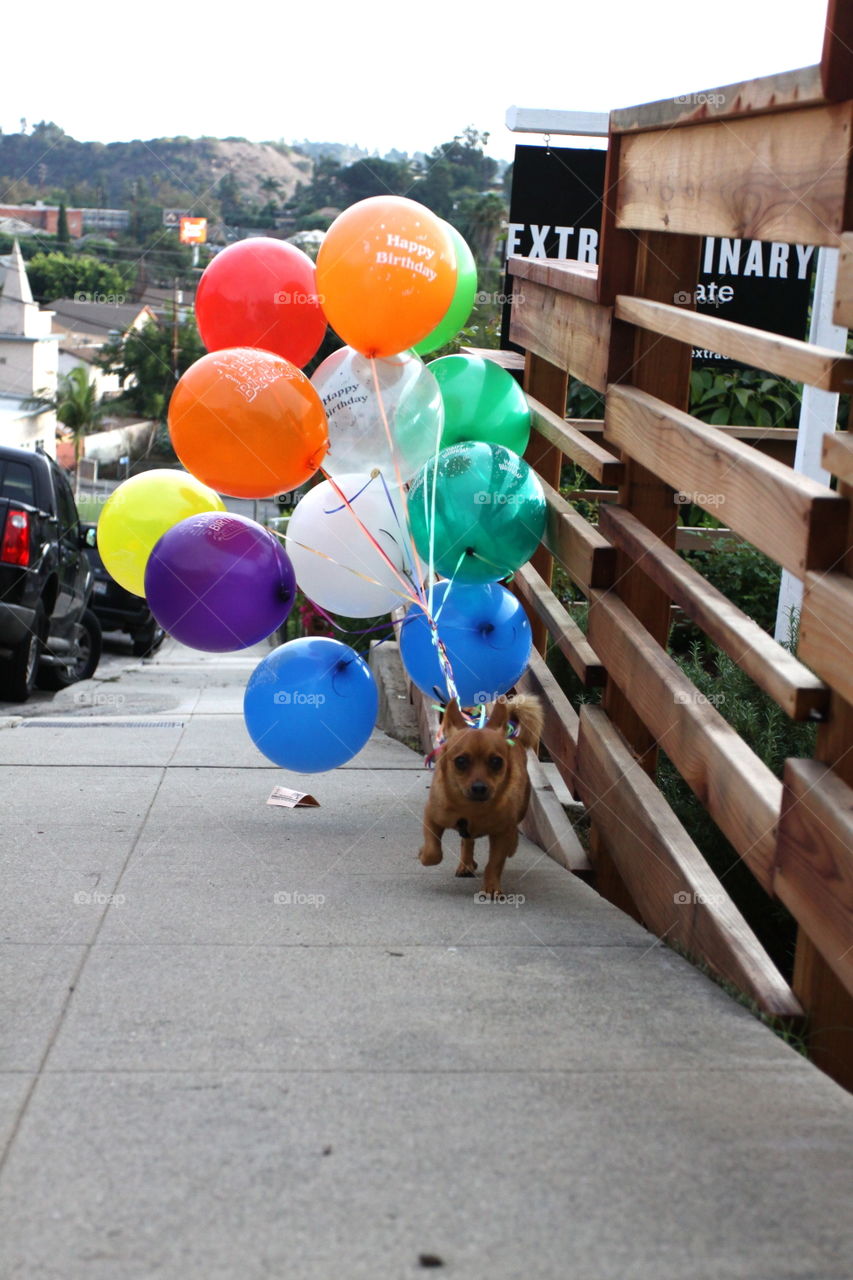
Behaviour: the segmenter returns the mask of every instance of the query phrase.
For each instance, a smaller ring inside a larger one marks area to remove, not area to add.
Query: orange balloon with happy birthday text
[[[233,348],[209,353],[194,363],[180,378],[171,397],[168,413],[169,432],[176,454],[188,471],[221,494],[244,498],[262,498],[293,490],[317,472],[328,449],[328,424],[321,399],[305,374],[287,359],[259,349]]]
[[[317,258],[317,292],[328,322],[347,345],[366,356],[389,357],[416,345],[443,318],[453,298],[456,284],[456,256],[452,238],[441,220],[426,207],[400,196],[370,197],[351,206],[337,217],[327,232]]]

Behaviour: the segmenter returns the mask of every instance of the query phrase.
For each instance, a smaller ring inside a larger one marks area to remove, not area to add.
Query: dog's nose
[[[486,801],[489,797],[489,789],[487,783],[480,781],[474,781],[469,788],[469,798],[476,801]]]

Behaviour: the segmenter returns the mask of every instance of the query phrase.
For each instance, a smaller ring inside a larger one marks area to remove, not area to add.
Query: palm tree
[[[75,465],[79,464],[80,457],[83,450],[83,438],[97,422],[104,411],[98,402],[97,390],[94,383],[90,382],[88,371],[82,366],[77,365],[59,378],[57,392],[53,402],[58,421],[71,430],[74,439]]]

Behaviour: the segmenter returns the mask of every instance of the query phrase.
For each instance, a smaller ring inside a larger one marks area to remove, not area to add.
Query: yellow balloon
[[[207,511],[225,511],[226,507],[217,493],[190,474],[166,470],[153,470],[138,474],[120,484],[106,502],[97,525],[97,543],[100,556],[108,572],[123,587],[136,595],[144,596],[144,574],[148,559],[156,543],[164,533],[184,518]]]

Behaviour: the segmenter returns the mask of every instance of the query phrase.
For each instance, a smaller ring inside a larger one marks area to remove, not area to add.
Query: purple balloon
[[[240,650],[269,636],[284,622],[295,600],[296,582],[291,562],[276,536],[255,522],[238,514],[206,512],[185,518],[166,532],[155,545],[145,570],[145,592],[149,607],[160,625],[172,636],[192,648],[213,652]]]

